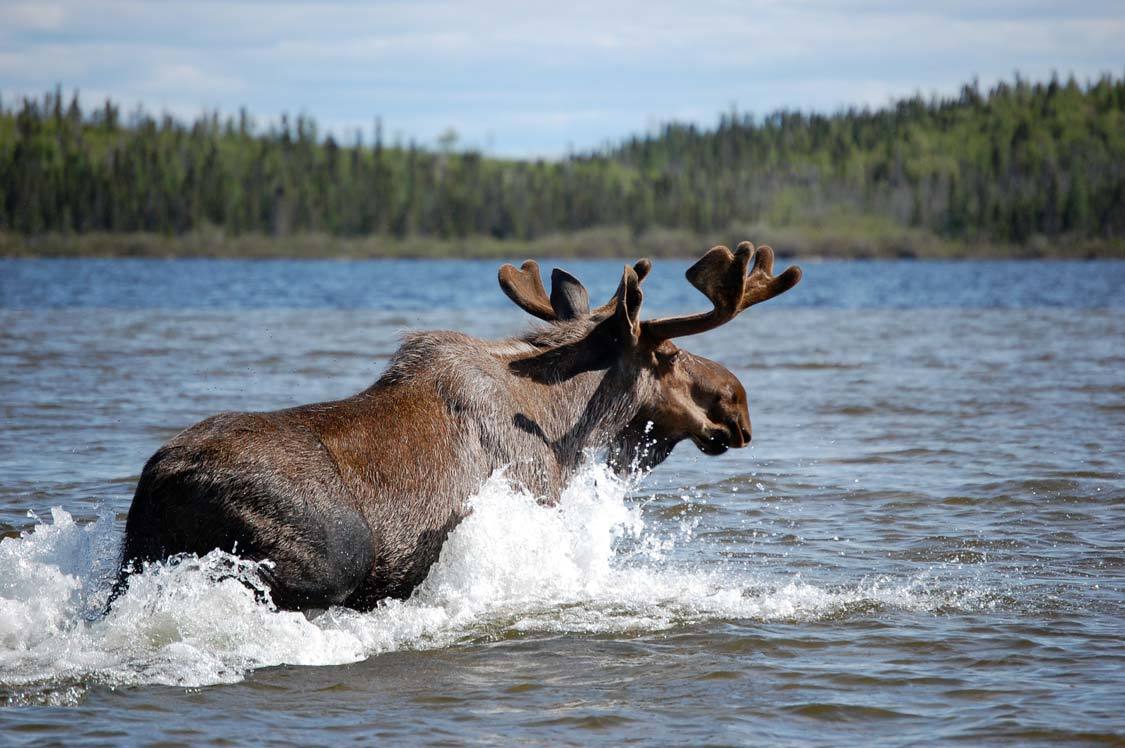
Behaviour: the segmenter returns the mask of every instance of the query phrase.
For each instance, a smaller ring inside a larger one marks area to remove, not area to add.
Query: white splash
[[[17,702],[31,688],[65,694],[92,682],[113,685],[160,684],[195,686],[238,681],[251,669],[279,664],[326,665],[353,662],[382,652],[488,640],[504,632],[621,633],[651,631],[707,619],[806,620],[842,615],[854,607],[884,606],[929,611],[952,604],[948,596],[927,591],[918,580],[890,584],[875,582],[833,591],[795,580],[773,587],[747,571],[684,569],[665,559],[666,551],[692,537],[690,524],[661,533],[646,526],[641,507],[627,500],[628,487],[603,468],[590,466],[567,488],[557,508],[545,508],[497,474],[471,499],[472,513],[452,532],[428,578],[408,601],[391,601],[368,614],[337,608],[311,620],[298,613],[275,611],[266,601],[253,564],[219,552],[175,563],[157,564],[132,578],[127,592],[102,616],[117,557],[118,534],[110,514],[81,527],[63,509],[52,509],[52,519],[19,538],[0,541],[0,696]]]

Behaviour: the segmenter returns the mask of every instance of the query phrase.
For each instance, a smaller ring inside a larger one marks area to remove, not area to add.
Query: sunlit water
[[[515,333],[528,321],[495,287],[495,263],[0,262],[0,575],[0,721],[4,742],[163,742],[193,744],[275,739],[306,743],[353,741],[763,743],[1125,741],[1125,263],[813,263],[795,291],[683,346],[732,367],[750,390],[755,446],[710,459],[685,445],[644,480],[622,483],[594,465],[581,472],[556,509],[545,509],[496,474],[472,500],[473,514],[451,534],[440,560],[415,596],[365,614],[336,609],[314,619],[273,610],[256,596],[254,566],[222,554],[148,570],[106,617],[102,613],[136,476],[152,450],[182,427],[219,410],[274,408],[350,394],[374,380],[404,329],[448,327],[491,337]],[[662,262],[646,284],[646,308],[663,313],[699,305],[678,263]],[[613,288],[619,263],[568,263],[600,298]]]

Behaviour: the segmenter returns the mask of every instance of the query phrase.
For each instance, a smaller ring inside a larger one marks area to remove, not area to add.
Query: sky
[[[983,87],[1015,75],[1045,81],[1053,71],[1084,81],[1104,73],[1125,74],[1125,1],[1104,2],[843,0],[839,2],[693,0],[686,2],[607,0],[522,1],[290,2],[271,0],[0,0],[0,94],[8,107],[21,95],[39,95],[60,83],[68,94],[77,88],[86,106],[110,96],[128,111],[141,104],[152,114],[167,112],[187,120],[211,108],[229,115],[244,105],[263,128],[283,113],[313,115],[322,131],[351,144],[358,129],[370,144],[375,117],[381,117],[387,139],[431,145],[452,128],[459,147],[473,147],[498,156],[555,157],[649,132],[670,121],[715,125],[720,113],[733,109],[762,115],[780,108],[829,112],[851,105],[876,107],[912,93],[952,95],[975,76]]]

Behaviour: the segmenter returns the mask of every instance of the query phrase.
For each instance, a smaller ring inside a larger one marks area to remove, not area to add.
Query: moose
[[[366,611],[385,598],[406,598],[424,580],[449,532],[468,514],[467,501],[497,469],[551,505],[587,455],[603,449],[617,470],[650,469],[668,456],[677,443],[689,439],[708,456],[747,445],[752,437],[745,391],[735,376],[720,364],[678,349],[672,339],[698,334],[729,322],[744,309],[785,292],[801,280],[798,266],[773,276],[773,250],[743,242],[733,252],[723,245],[712,248],[686,272],[687,280],[712,302],[710,312],[641,321],[642,281],[652,268],[647,259],[625,267],[616,291],[607,303],[591,310],[587,289],[567,272],[555,269],[548,296],[535,262],[500,267],[500,287],[517,306],[548,324],[509,340],[485,341],[452,331],[410,333],[373,386],[347,399],[268,412],[220,413],[184,430],[164,444],[144,465],[126,522],[122,562],[114,597],[126,590],[130,574],[150,562],[220,549],[263,563],[260,572],[276,607],[308,611],[338,605]]]

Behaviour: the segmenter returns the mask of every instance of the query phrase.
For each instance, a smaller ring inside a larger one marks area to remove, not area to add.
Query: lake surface
[[[682,346],[728,365],[748,386],[754,446],[709,459],[686,443],[648,477],[622,485],[593,465],[576,480],[557,509],[545,509],[500,479],[483,486],[428,579],[412,598],[363,614],[337,609],[315,618],[273,611],[234,579],[214,581],[224,559],[209,558],[140,575],[108,618],[101,614],[135,480],[148,455],[175,432],[221,409],[270,409],[349,395],[374,381],[405,329],[448,328],[493,338],[513,334],[531,321],[497,290],[495,262],[427,261],[0,261],[0,595],[0,726],[5,744],[299,742],[772,744],[1123,743],[1125,723],[1125,263],[810,263],[799,287]],[[682,277],[685,262],[659,261],[645,286],[648,315],[706,307]],[[620,262],[566,261],[599,300],[617,284]]]

